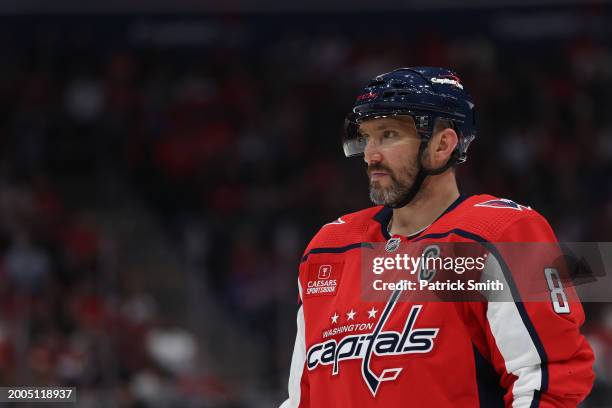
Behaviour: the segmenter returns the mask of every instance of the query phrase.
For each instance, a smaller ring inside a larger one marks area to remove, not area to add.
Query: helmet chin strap
[[[401,208],[409,204],[416,196],[420,190],[423,183],[427,176],[434,175],[438,175],[444,172],[452,166],[456,162],[458,151],[455,149],[446,164],[436,169],[426,169],[422,163],[423,154],[428,146],[429,139],[423,139],[419,147],[419,150],[417,155],[418,171],[412,186],[401,198],[398,202],[388,206],[394,209]]]

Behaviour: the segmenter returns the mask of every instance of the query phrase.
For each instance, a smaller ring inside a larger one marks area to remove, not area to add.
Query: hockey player
[[[382,407],[575,407],[590,391],[594,378],[592,370],[593,353],[579,330],[585,318],[579,302],[569,301],[560,285],[548,302],[523,302],[519,297],[510,302],[399,302],[397,290],[384,302],[369,302],[361,296],[360,252],[371,243],[400,242],[475,243],[556,242],[556,237],[545,219],[531,208],[488,195],[460,196],[453,166],[466,160],[467,147],[475,137],[474,105],[457,75],[445,68],[401,68],[376,77],[358,96],[352,112],[347,117],[343,147],[346,156],[364,155],[370,183],[370,198],[377,206],[343,216],[323,226],[306,248],[299,269],[300,304],[297,321],[297,333],[289,379],[289,397],[281,408]],[[486,268],[500,271],[508,261],[501,256],[488,258]],[[532,270],[534,276],[544,271]]]

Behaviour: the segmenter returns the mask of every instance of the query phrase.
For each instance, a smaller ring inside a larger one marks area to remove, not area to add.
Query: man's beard
[[[403,166],[398,171],[397,175],[388,168],[381,165],[373,165],[368,167],[367,172],[369,176],[374,171],[385,171],[389,176],[391,182],[390,186],[382,187],[380,182],[374,181],[370,181],[369,188],[369,193],[371,201],[376,205],[381,205],[394,206],[399,204],[408,193],[412,187],[416,178],[418,171],[416,167]]]

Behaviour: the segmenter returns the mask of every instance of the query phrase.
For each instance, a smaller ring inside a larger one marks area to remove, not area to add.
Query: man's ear
[[[458,136],[454,129],[450,128],[445,128],[433,135],[429,145],[429,160],[432,167],[437,168],[442,166],[447,163],[458,143]]]

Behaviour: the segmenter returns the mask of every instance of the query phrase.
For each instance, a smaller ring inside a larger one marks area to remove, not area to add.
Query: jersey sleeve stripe
[[[495,255],[494,259],[498,261],[503,273],[503,276],[508,283],[515,303],[514,304],[522,322],[529,334],[529,337],[538,354],[540,360],[541,382],[537,389],[541,392],[545,392],[548,388],[548,359],[542,343],[528,314],[522,301],[519,293],[513,280],[512,275],[505,261],[499,252],[492,243],[486,242],[482,242],[489,251]]]
[[[371,243],[359,242],[360,243],[355,243],[340,247],[326,247],[314,248],[307,252],[302,258],[301,263],[305,262],[311,254],[330,253],[343,253],[353,249],[360,248],[373,248],[373,245]]]
[[[538,408],[539,406],[541,393],[539,390],[535,390],[532,402],[530,408]]]
[[[301,399],[301,389],[302,377],[304,373],[306,356],[305,335],[305,326],[303,306],[300,306],[297,317],[297,331],[295,343],[290,370],[288,386],[289,399],[284,402],[279,408],[299,408]]]
[[[495,343],[503,359],[507,372],[511,373],[517,377],[512,387],[513,402],[512,408],[526,408],[534,406],[536,390],[541,390],[545,382],[546,367],[537,346],[539,340],[536,333],[529,330],[531,323],[522,302],[488,302],[486,316]],[[486,264],[487,274],[491,274],[506,285],[512,278],[500,255],[488,256]]]
[[[505,391],[500,385],[500,377],[494,369],[493,365],[483,356],[475,345],[473,345],[474,360],[476,371],[476,378],[478,390],[479,406],[481,408],[504,408],[504,395]]]

